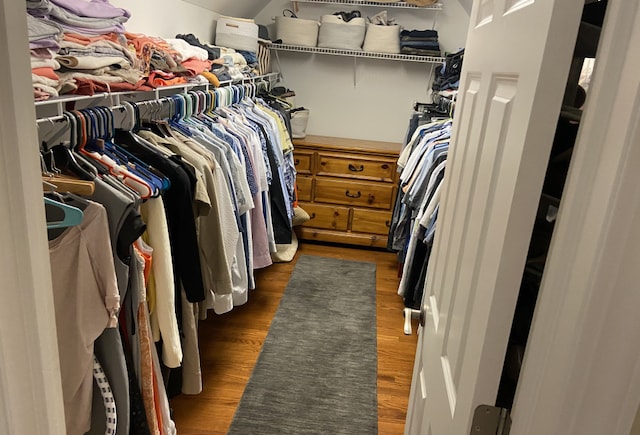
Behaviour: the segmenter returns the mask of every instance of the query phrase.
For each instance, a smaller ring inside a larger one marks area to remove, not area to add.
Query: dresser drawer
[[[356,181],[325,178],[318,177],[316,180],[316,187],[314,197],[314,201],[328,203],[367,207],[390,210],[393,192],[393,185],[381,183],[369,183]]]
[[[312,201],[312,196],[313,178],[311,177],[299,176],[296,177],[297,189],[297,196],[299,201]]]
[[[309,214],[310,218],[303,226],[307,227],[338,230],[346,231],[348,227],[349,209],[345,207],[332,206],[326,205],[306,203],[300,203],[300,207],[306,211]]]
[[[301,151],[294,151],[294,162],[296,170],[298,174],[307,175],[312,175],[312,161],[313,153],[309,152]]]
[[[351,228],[353,232],[371,233],[372,234],[388,235],[392,217],[392,213],[389,211],[378,211],[372,210],[354,209]]]
[[[395,173],[395,161],[391,159],[379,158],[370,158],[353,154],[319,153],[318,160],[317,175],[325,175],[367,180],[393,182]]]

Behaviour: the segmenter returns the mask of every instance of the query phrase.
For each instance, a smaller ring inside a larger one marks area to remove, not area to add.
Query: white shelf
[[[294,0],[294,3],[300,2],[303,3],[332,4],[338,4],[358,6],[364,6],[377,7],[392,8],[415,9],[438,10],[442,10],[442,3],[436,3],[432,5],[424,6],[417,6],[403,1],[386,3],[388,2],[363,1],[353,0]]]
[[[119,105],[122,99],[158,99],[169,94],[185,93],[193,89],[207,89],[214,87],[209,84],[189,83],[155,88],[150,91],[130,91],[106,93],[97,93],[93,95],[78,95],[70,94],[35,102],[36,108],[42,107],[46,111],[46,106],[55,106],[52,113],[48,113],[44,116],[54,115],[59,116],[65,111],[65,103],[70,102],[86,101],[89,105],[93,105],[103,100],[107,102],[111,106],[115,106]],[[226,81],[221,81],[219,86],[227,86],[237,84],[251,83],[262,80],[268,81],[272,86],[279,78],[279,73],[268,73],[268,74],[252,77],[246,77],[242,79]]]
[[[349,50],[292,45],[284,44],[273,44],[269,46],[271,50],[279,51],[300,52],[316,54],[324,54],[328,55],[352,57],[402,61],[406,62],[429,63],[443,63],[446,58],[442,57],[423,56],[399,54],[381,53],[367,52],[359,50]]]

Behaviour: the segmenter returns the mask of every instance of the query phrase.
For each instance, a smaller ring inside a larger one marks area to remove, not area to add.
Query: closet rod
[[[37,118],[36,121],[37,124],[48,123],[52,123],[52,124],[57,122],[66,120],[67,118],[64,114],[62,115],[56,115],[54,116]],[[126,109],[126,106],[122,105],[115,105],[113,106],[107,106],[107,109],[111,110]],[[163,97],[161,98],[165,98],[167,97]]]

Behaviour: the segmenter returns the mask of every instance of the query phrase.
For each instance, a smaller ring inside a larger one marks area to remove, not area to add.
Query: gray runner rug
[[[375,264],[303,255],[298,260],[280,303],[257,362],[233,419],[229,434],[250,435],[280,435],[311,434],[334,435],[377,434],[377,369]]]

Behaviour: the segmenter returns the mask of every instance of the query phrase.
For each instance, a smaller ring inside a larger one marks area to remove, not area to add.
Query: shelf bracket
[[[357,57],[353,57],[353,63],[354,61],[353,70],[353,85],[355,89],[357,86]]]
[[[429,71],[427,83],[427,87],[426,91],[427,97],[431,97],[431,100],[433,104],[433,98],[432,96],[433,92],[432,87],[432,83],[434,72],[434,64],[429,64]]]
[[[280,78],[283,80],[285,79],[281,65],[279,56],[279,52],[277,50],[273,50],[274,54],[275,52],[275,57],[279,73]]]

